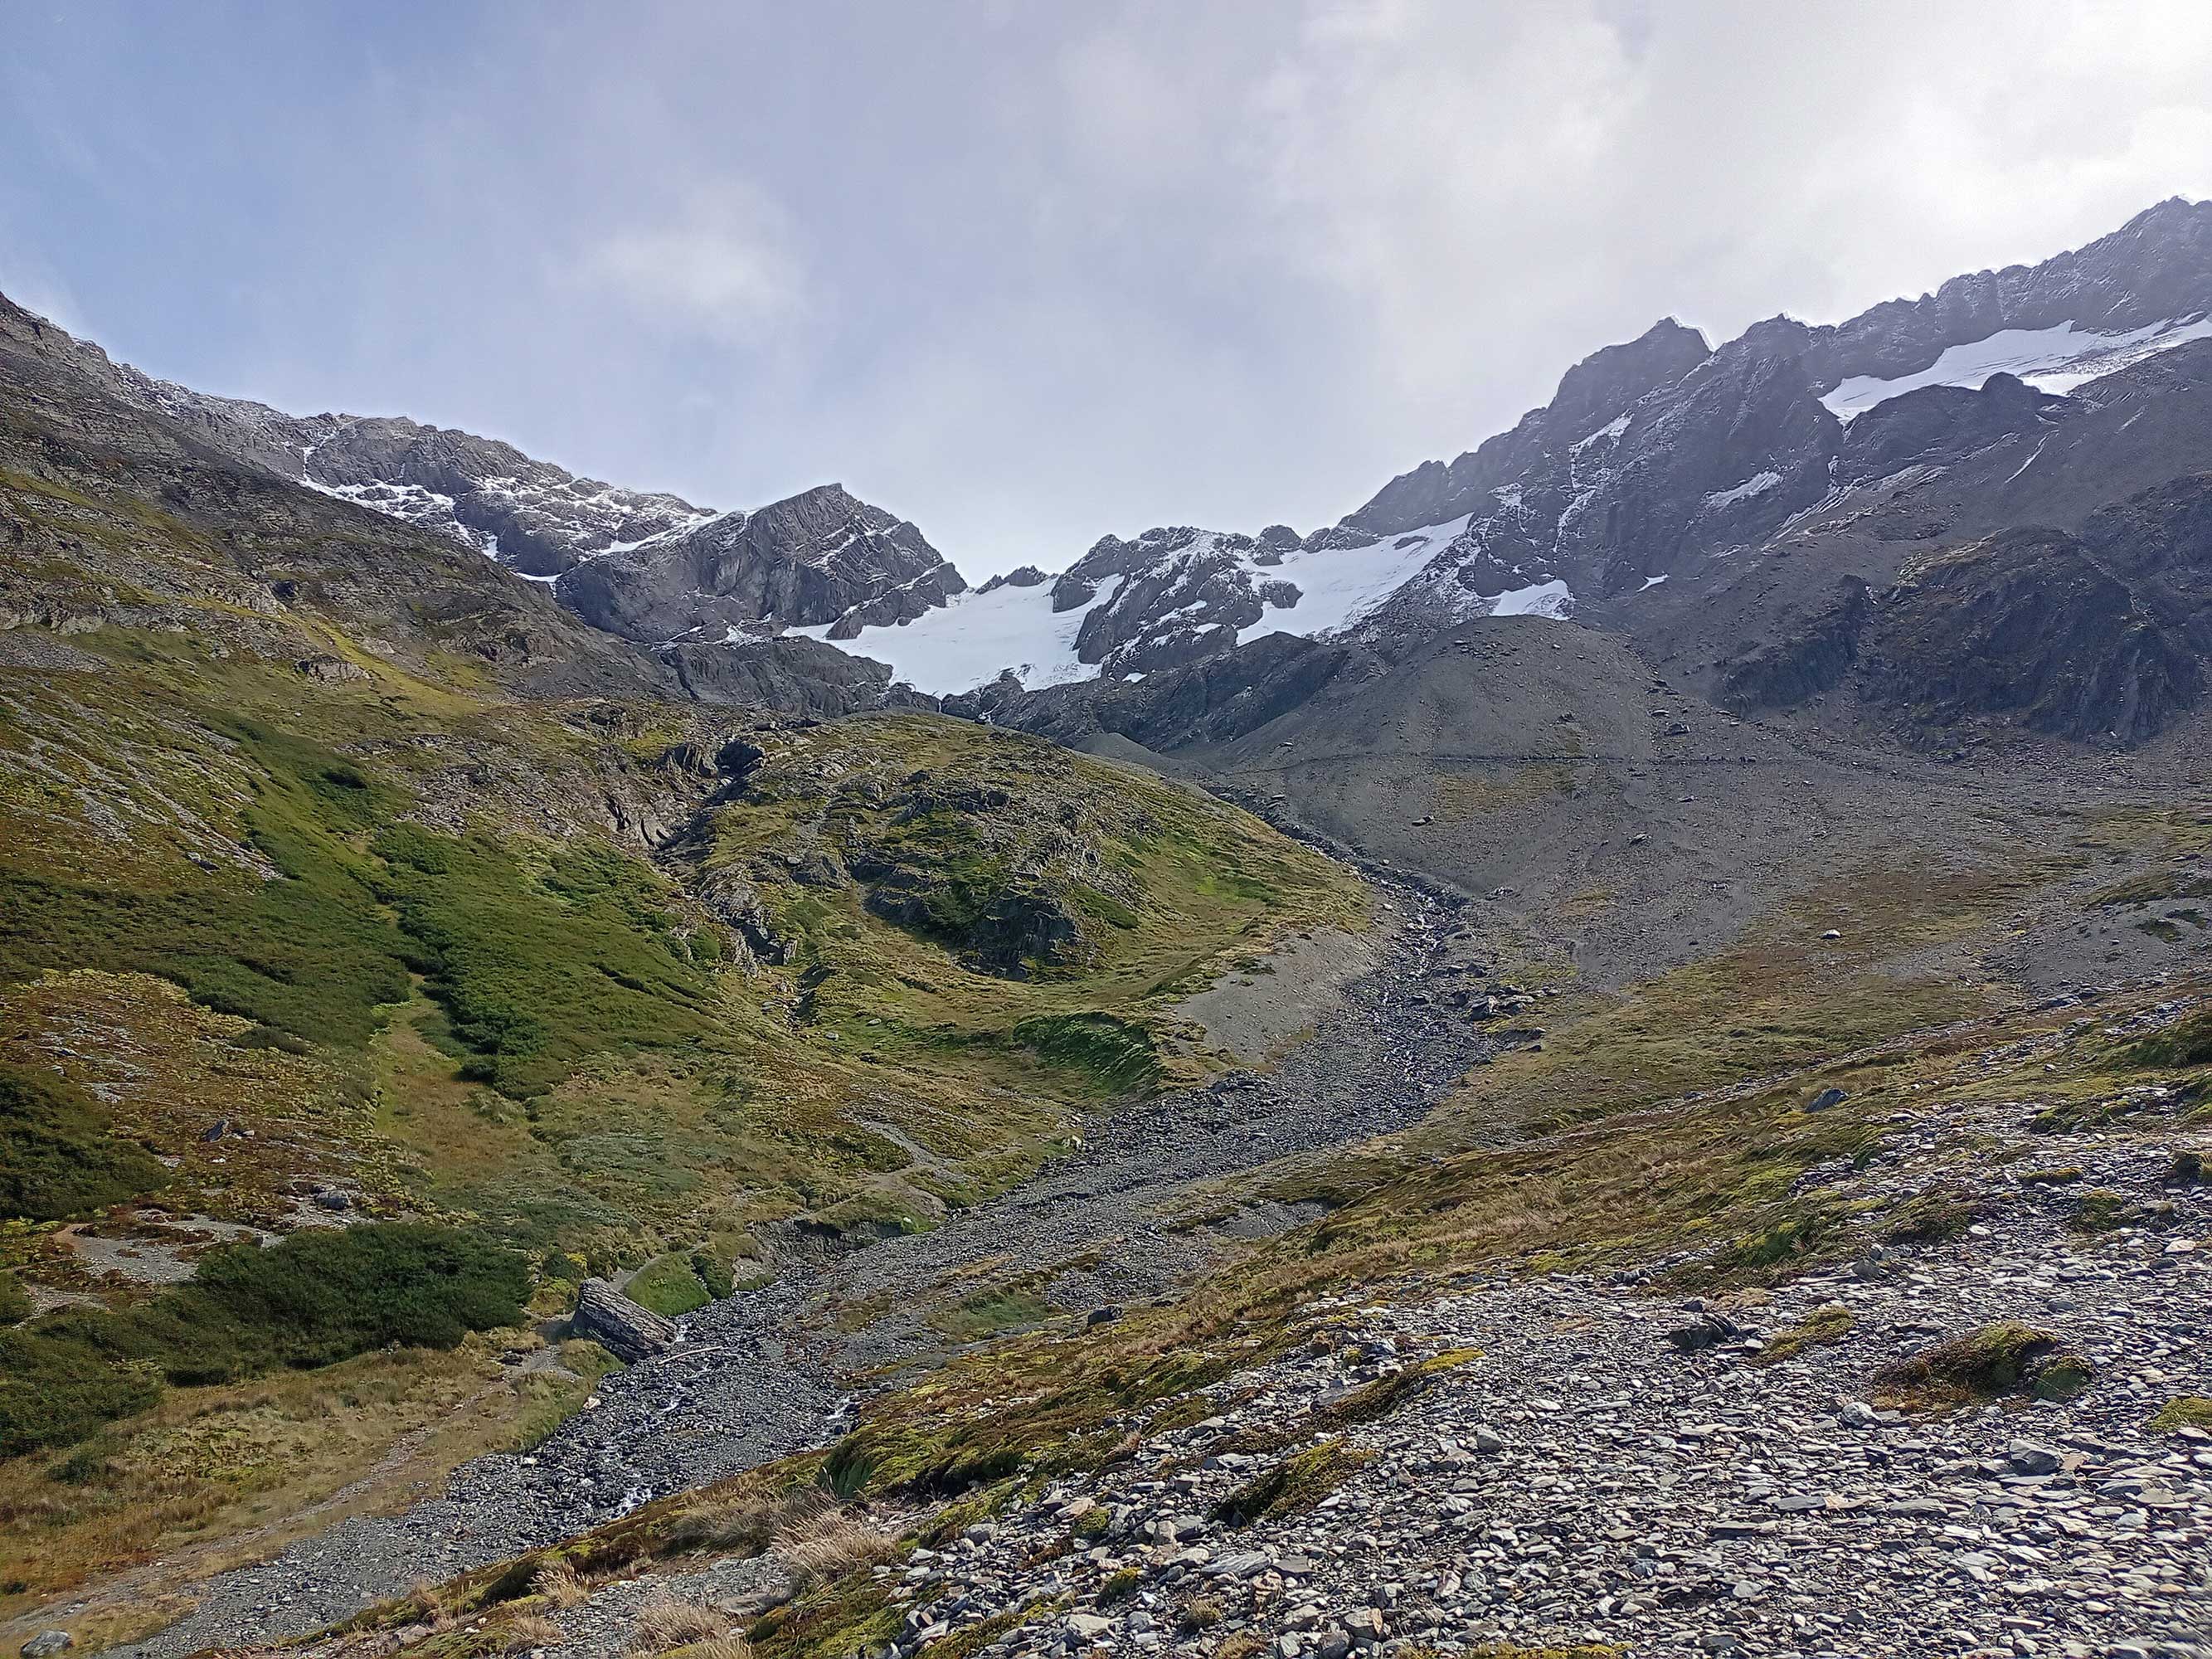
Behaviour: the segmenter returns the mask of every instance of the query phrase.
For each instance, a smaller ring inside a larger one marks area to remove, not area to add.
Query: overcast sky
[[[1543,400],[1570,362],[1670,313],[1720,338],[1777,311],[1827,321],[1967,269],[2036,258],[2094,237],[2166,195],[2212,196],[2212,3],[1711,5],[1687,0],[1382,0],[653,4],[0,1],[0,289],[155,374],[294,410],[400,413],[499,436],[580,472],[723,507],[756,504],[831,479],[915,521],[969,573],[1067,562],[1104,531],[1331,522],[1420,459],[1455,455]]]

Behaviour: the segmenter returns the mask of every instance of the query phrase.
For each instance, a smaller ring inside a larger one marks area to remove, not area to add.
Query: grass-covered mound
[[[164,1382],[185,1387],[223,1382],[283,1366],[316,1367],[389,1345],[452,1348],[469,1332],[520,1323],[531,1283],[525,1259],[463,1231],[418,1223],[391,1223],[297,1233],[272,1246],[233,1245],[204,1257],[195,1281],[121,1310],[70,1309],[0,1333],[0,1457],[79,1440],[102,1424],[151,1405]]]
[[[473,1077],[516,1097],[541,1093],[592,1052],[691,1041],[712,1026],[712,968],[673,928],[683,906],[672,884],[642,860],[610,847],[439,833],[401,818],[415,804],[405,787],[320,745],[248,720],[209,718],[245,771],[252,792],[240,815],[242,839],[271,873],[176,860],[160,884],[125,869],[76,878],[0,865],[0,983],[50,968],[147,972],[175,981],[204,1006],[255,1021],[278,1039],[362,1048],[420,973],[448,1014],[447,1035]]]
[[[1039,739],[922,715],[861,718],[772,740],[727,804],[714,812],[701,882],[756,908],[777,949],[809,980],[803,1014],[819,1024],[849,1020],[935,1041],[988,1029],[1092,1071],[1116,1090],[1147,1074],[1114,1021],[1162,1009],[1212,981],[1233,950],[1247,955],[1283,921],[1352,923],[1363,908],[1359,886],[1346,872],[1242,812],[1176,782],[1074,754]]]
[[[167,1173],[159,1161],[141,1148],[113,1135],[82,1091],[47,1073],[0,1066],[0,1218],[60,1220],[127,1200],[161,1187]]]

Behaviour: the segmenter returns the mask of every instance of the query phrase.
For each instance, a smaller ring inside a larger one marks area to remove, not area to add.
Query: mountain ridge
[[[72,338],[66,350],[125,399],[177,418],[242,460],[454,538],[543,583],[585,620],[649,648],[683,649],[704,684],[720,679],[703,653],[722,647],[750,653],[734,676],[758,681],[763,639],[795,633],[884,666],[883,691],[927,699],[980,691],[1009,672],[1030,693],[1078,682],[1101,687],[1233,653],[1265,634],[1427,636],[1483,614],[1570,615],[1636,632],[1635,597],[1664,582],[1729,582],[1729,556],[1757,560],[1802,516],[1916,467],[1940,470],[2018,431],[2041,434],[2068,412],[2059,398],[2120,372],[2160,363],[2212,331],[2212,204],[2175,197],[2148,207],[2115,231],[2045,260],[1954,276],[1917,297],[1887,299],[1836,325],[1768,318],[1716,347],[1670,317],[1573,365],[1548,403],[1450,462],[1431,460],[1400,475],[1335,524],[1302,536],[1279,524],[1255,534],[1181,526],[1104,538],[1044,580],[970,585],[914,524],[825,484],[758,508],[720,512],[581,478],[497,441],[393,417],[297,416],[155,381]],[[842,684],[874,676],[794,645],[772,655]]]

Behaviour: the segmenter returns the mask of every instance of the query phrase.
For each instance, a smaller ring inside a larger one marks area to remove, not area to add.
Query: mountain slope
[[[595,624],[652,644],[695,632],[719,641],[732,624],[876,623],[909,617],[963,590],[964,581],[914,527],[827,485],[752,512],[714,513],[668,495],[633,491],[574,475],[499,441],[400,418],[335,415],[293,416],[257,403],[212,396],[148,377],[0,298],[0,329],[124,408],[167,418],[206,450],[442,536],[541,582],[580,573],[558,595]]]
[[[1678,614],[1710,608],[1740,635],[1723,654],[1741,655],[1777,644],[1774,620],[1731,594],[1781,547],[1830,557],[1833,542],[1805,545],[1888,494],[1924,498],[1936,479],[2007,465],[1974,499],[1976,532],[2078,521],[2099,507],[2197,468],[2200,396],[2212,311],[2212,204],[2173,200],[2148,210],[2109,236],[2037,265],[1957,278],[1919,300],[1887,302],[1840,325],[1814,326],[1777,317],[1716,349],[1672,319],[1570,369],[1552,402],[1452,463],[1429,462],[1395,480],[1339,525],[1301,538],[1279,526],[1255,536],[1181,527],[1102,540],[1064,572],[971,593],[946,611],[837,632],[925,693],[951,695],[1010,674],[1032,694],[1085,682],[1101,688],[1226,656],[1232,664],[1263,635],[1350,635],[1389,654],[1484,615],[1583,616],[1666,647]],[[1058,693],[1027,717],[1000,687],[988,698],[997,717],[1064,726]],[[1902,567],[1851,550],[1832,573],[1882,583]],[[1954,518],[1938,514],[1915,542],[1956,538]]]
[[[0,319],[0,1618],[134,1563],[264,1539],[326,1501],[370,1506],[582,1407],[606,1356],[575,1342],[509,1370],[500,1356],[542,1347],[530,1322],[567,1314],[582,1277],[643,1271],[633,1291],[676,1312],[796,1256],[928,1225],[1022,1177],[1134,1092],[1219,1066],[1176,1005],[1286,928],[1358,923],[1364,899],[1349,875],[1233,809],[1176,785],[1014,735],[916,712],[823,723],[696,697],[683,664],[583,624],[545,590],[445,538],[239,461],[186,422],[137,406],[20,315]],[[457,1275],[476,1288],[453,1315],[441,1285]]]

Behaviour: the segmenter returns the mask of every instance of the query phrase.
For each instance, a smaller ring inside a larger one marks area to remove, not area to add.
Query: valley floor
[[[1099,1121],[1079,1151],[1001,1198],[951,1215],[939,1228],[810,1261],[795,1250],[776,1285],[710,1305],[687,1321],[684,1343],[668,1356],[605,1377],[587,1409],[532,1454],[483,1457],[456,1472],[446,1492],[398,1515],[357,1515],[270,1559],[191,1588],[198,1606],[179,1622],[122,1652],[151,1659],[311,1632],[390,1595],[564,1538],[638,1507],[832,1438],[850,1421],[847,1378],[945,1348],[949,1334],[929,1316],[971,1279],[981,1291],[1017,1263],[1054,1306],[1092,1309],[1160,1294],[1235,1238],[1278,1231],[1304,1216],[1296,1206],[1241,1206],[1218,1216],[1205,1214],[1204,1183],[1283,1157],[1382,1133],[1419,1118],[1492,1041],[1431,1016],[1419,988],[1466,945],[1447,906],[1417,889],[1383,888],[1393,921],[1373,969],[1346,986],[1333,1012],[1268,1075],[1233,1074],[1213,1091],[1166,1096]],[[74,1622],[117,1610],[114,1587],[41,1618]],[[164,1588],[159,1572],[131,1575],[134,1599]]]

